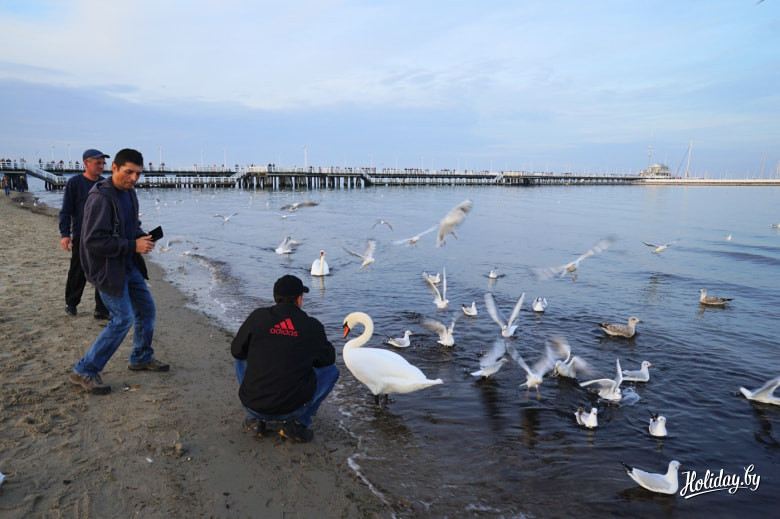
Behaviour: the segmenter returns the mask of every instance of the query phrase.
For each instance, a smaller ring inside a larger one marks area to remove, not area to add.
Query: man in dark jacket
[[[141,254],[148,254],[156,243],[141,229],[138,217],[138,202],[134,188],[143,170],[143,157],[137,150],[123,149],[117,153],[112,164],[112,177],[100,181],[90,190],[84,210],[80,251],[82,263],[87,280],[98,288],[102,300],[110,312],[111,320],[87,353],[74,367],[68,380],[92,393],[103,394],[110,392],[111,387],[101,381],[100,373],[123,341],[130,327],[134,326],[133,346],[128,365],[129,370],[168,371],[170,366],[154,359],[152,345],[156,311],[154,301],[145,281],[148,277]]]
[[[255,428],[255,435],[260,437],[266,434],[266,421],[283,422],[278,434],[294,441],[308,442],[312,440],[313,434],[309,427],[320,405],[333,388],[340,374],[335,364],[335,349],[327,338],[322,324],[302,310],[303,294],[310,291],[299,278],[287,274],[276,281],[273,292],[276,306],[255,309],[241,326],[231,345],[231,352],[235,360],[237,377],[239,382],[239,397],[249,415],[244,424],[249,428]]]
[[[61,236],[61,247],[65,250],[71,252],[71,260],[67,276],[65,295],[67,313],[74,316],[77,314],[77,307],[81,300],[86,281],[80,258],[79,247],[84,206],[90,189],[100,180],[105,164],[105,160],[109,156],[96,149],[88,149],[83,153],[84,173],[72,176],[66,183],[61,210],[59,214],[59,228]],[[99,319],[110,319],[109,313],[99,296],[99,291],[95,287],[95,305],[94,318]]]

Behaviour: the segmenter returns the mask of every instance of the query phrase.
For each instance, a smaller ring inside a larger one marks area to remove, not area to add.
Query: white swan
[[[365,328],[359,337],[349,340],[343,347],[343,361],[353,376],[369,388],[379,405],[379,395],[384,395],[386,403],[388,393],[407,393],[444,383],[441,379],[430,380],[419,369],[411,364],[398,354],[388,350],[372,348],[361,348],[373,335],[374,325],[370,316],[362,312],[353,312],[346,317],[343,324],[345,338],[357,324],[362,324]]]
[[[321,250],[318,258],[314,260],[312,264],[311,271],[311,275],[316,276],[324,276],[329,275],[329,267],[325,259],[325,255],[323,250]]]

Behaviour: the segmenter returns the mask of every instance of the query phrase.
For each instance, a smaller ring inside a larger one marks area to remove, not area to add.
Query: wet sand
[[[55,209],[34,205],[30,194],[13,193],[7,198],[0,192],[0,367],[3,386],[0,403],[0,470],[6,477],[0,488],[0,516],[8,518],[55,517],[341,517],[389,517],[393,513],[350,471],[346,459],[356,451],[356,442],[341,425],[342,415],[326,401],[314,422],[315,440],[310,444],[294,444],[280,438],[255,439],[244,430],[229,346],[232,336],[186,306],[186,297],[163,279],[163,271],[148,260],[151,290],[157,305],[155,356],[173,366],[168,373],[132,372],[125,367],[132,343],[132,330],[101,376],[114,389],[109,395],[89,395],[66,380],[74,363],[86,352],[104,325],[93,318],[94,303],[89,285],[75,318],[64,312],[64,288],[70,255],[60,248]]]

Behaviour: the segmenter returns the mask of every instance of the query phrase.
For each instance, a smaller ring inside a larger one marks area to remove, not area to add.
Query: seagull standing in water
[[[663,416],[661,416],[657,413],[653,414],[651,411],[650,416],[650,420],[648,429],[651,436],[658,437],[667,437],[666,422],[666,418]]]
[[[676,494],[679,487],[678,476],[678,470],[681,464],[677,460],[672,460],[669,464],[666,474],[650,473],[637,468],[632,467],[620,461],[626,470],[628,475],[637,483],[644,488],[653,492],[673,495]]]
[[[596,407],[592,408],[590,412],[587,414],[581,406],[575,413],[576,420],[578,424],[583,426],[587,428],[596,428],[598,425],[598,421],[597,417],[598,411]]]
[[[501,328],[501,333],[504,338],[511,338],[518,326],[514,323],[520,311],[525,295],[525,293],[523,292],[514,307],[509,319],[507,320],[497,306],[491,293],[487,292],[484,297],[486,307],[488,312],[491,317]]]
[[[649,370],[648,368],[654,366],[648,361],[643,361],[639,370],[623,370],[623,381],[640,382],[648,382],[650,377]]]
[[[636,332],[635,325],[642,322],[638,317],[630,317],[626,326],[608,323],[600,323],[599,326],[607,335],[617,337],[632,338]]]
[[[433,303],[437,306],[437,312],[441,310],[445,311],[449,304],[449,302],[446,298],[447,286],[446,273],[446,269],[443,267],[442,276],[442,280],[441,284],[442,288],[441,293],[436,285],[429,277],[426,273],[423,273],[423,279],[424,279],[435,296]]]
[[[361,269],[375,262],[375,258],[373,256],[375,250],[376,244],[375,240],[369,239],[366,244],[366,248],[363,254],[358,253],[345,248],[344,249],[346,252],[354,256],[362,259],[363,261],[360,267]]]
[[[774,392],[780,384],[780,376],[767,381],[764,385],[757,389],[752,391],[744,387],[740,387],[740,392],[749,400],[769,404],[780,405],[780,398],[773,395]]]
[[[414,334],[410,330],[406,330],[402,338],[395,338],[386,335],[386,339],[385,343],[395,347],[402,348],[406,348],[410,346],[410,336]]]
[[[440,222],[438,227],[437,244],[440,247],[445,244],[445,238],[451,234],[457,239],[457,235],[455,233],[455,228],[459,226],[464,221],[467,214],[473,207],[473,201],[466,199],[451,210],[450,210]]]
[[[615,241],[615,237],[609,236],[596,243],[593,247],[573,261],[561,266],[544,268],[536,268],[532,269],[533,273],[540,279],[548,279],[554,276],[559,275],[562,279],[567,273],[572,273],[572,281],[576,281],[577,275],[573,273],[578,269],[581,261],[605,250]]]
[[[620,386],[622,382],[622,372],[619,359],[616,359],[616,373],[617,371],[616,379],[597,379],[581,383],[580,387],[587,387],[592,385],[596,387],[601,398],[606,400],[619,402],[622,398]]]
[[[470,306],[465,305],[467,304],[462,304],[462,310],[464,314],[464,315],[474,317],[472,316],[476,316],[478,312],[477,313],[476,303],[472,302]]]
[[[706,306],[724,306],[728,301],[732,301],[734,298],[726,298],[707,296],[707,289],[701,289],[699,303]]]

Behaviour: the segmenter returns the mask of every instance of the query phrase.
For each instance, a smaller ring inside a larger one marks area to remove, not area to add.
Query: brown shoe
[[[143,370],[161,372],[166,372],[170,370],[170,365],[159,361],[157,359],[153,359],[147,363],[139,364],[129,364],[128,369],[135,371],[141,371]]]
[[[101,377],[98,375],[91,376],[85,375],[81,375],[73,371],[69,376],[69,381],[74,384],[82,387],[88,392],[96,394],[106,394],[111,392],[111,387],[108,385],[103,383]]]

